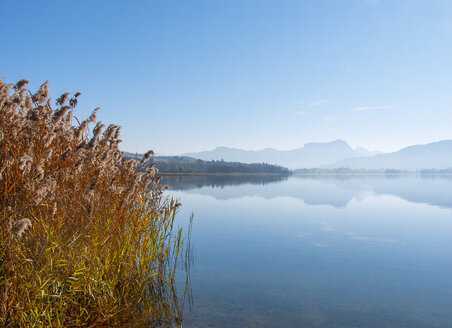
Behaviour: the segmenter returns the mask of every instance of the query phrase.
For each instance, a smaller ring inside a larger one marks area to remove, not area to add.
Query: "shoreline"
[[[429,173],[409,172],[394,173],[374,172],[370,172],[342,173],[335,173],[331,172],[333,173],[295,173],[292,175],[297,176],[452,176],[452,173]]]
[[[288,176],[295,175],[292,173],[288,174],[270,173],[157,173],[158,176],[166,177],[167,176]]]
[[[292,173],[288,174],[270,173],[157,173],[157,175],[162,177],[179,176],[353,176],[351,175],[358,176],[452,176],[452,173],[431,173],[409,172],[394,173],[376,172],[336,172],[338,173],[330,172],[318,173]]]

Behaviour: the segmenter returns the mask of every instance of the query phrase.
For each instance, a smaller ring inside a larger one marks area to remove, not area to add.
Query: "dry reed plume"
[[[25,87],[29,81],[20,80],[15,86],[0,80],[0,327],[42,327],[171,326],[180,325],[186,288],[177,293],[175,283],[175,268],[182,263],[188,278],[189,240],[184,244],[181,229],[176,230],[173,225],[179,203],[173,200],[165,198],[155,168],[137,171],[137,166],[144,166],[153,152],[148,152],[141,163],[124,158],[118,147],[120,127],[112,125],[105,128],[101,122],[96,122],[97,108],[88,119],[79,122],[73,115],[80,92],[71,97],[67,92],[57,99],[55,109],[51,105],[46,81],[33,95]],[[88,132],[92,123],[92,133]]]

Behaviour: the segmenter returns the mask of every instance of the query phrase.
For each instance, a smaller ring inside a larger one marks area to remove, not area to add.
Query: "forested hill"
[[[232,174],[236,173],[245,174],[278,174],[287,175],[291,173],[287,168],[279,166],[262,163],[247,164],[236,162],[228,162],[220,160],[214,161],[206,161],[184,156],[153,156],[149,162],[154,164],[158,169],[160,173],[167,173],[190,174],[196,173],[215,174]],[[143,155],[124,152],[126,158],[141,159]]]

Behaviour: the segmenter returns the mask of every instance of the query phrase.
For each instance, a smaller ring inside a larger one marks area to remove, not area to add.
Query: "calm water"
[[[172,195],[180,199],[183,205],[178,219],[186,221],[192,211],[195,215],[192,238],[195,249],[195,262],[191,277],[195,304],[192,312],[186,312],[186,327],[452,327],[452,177],[370,177],[324,177],[258,178],[196,177],[167,179],[167,183],[173,185]]]

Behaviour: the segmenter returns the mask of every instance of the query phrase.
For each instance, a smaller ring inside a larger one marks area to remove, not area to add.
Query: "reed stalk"
[[[189,237],[173,225],[180,203],[166,197],[156,169],[137,170],[137,166],[146,167],[147,159],[141,163],[125,159],[119,148],[120,126],[109,125],[106,129],[101,122],[96,122],[97,108],[87,120],[80,121],[73,115],[80,95],[62,94],[52,107],[47,81],[33,95],[26,87],[28,81],[22,80],[13,85],[0,81],[0,327],[81,327],[132,326],[171,327],[181,325],[185,298],[190,295],[187,283],[178,292],[174,276],[180,265],[188,280],[190,248]]]

